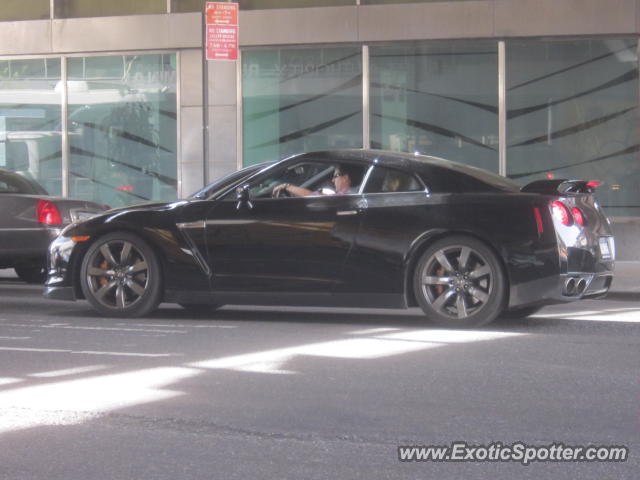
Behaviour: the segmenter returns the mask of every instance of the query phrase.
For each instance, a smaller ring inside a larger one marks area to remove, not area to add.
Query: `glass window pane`
[[[638,126],[638,64],[636,39],[606,39],[537,41],[515,41],[507,43],[508,175],[521,184],[544,178],[578,178],[603,180],[605,184],[597,190],[597,197],[611,216],[640,216],[640,163],[638,157],[640,146]]]
[[[356,5],[356,0],[238,0],[240,10],[263,9],[288,8],[331,6]],[[172,0],[171,7],[171,11],[176,13],[185,12],[197,12],[204,11],[204,5],[206,0]]]
[[[49,19],[50,17],[50,0],[3,0],[0,10],[0,21],[11,21],[28,20]]]
[[[166,0],[112,0],[106,1],[84,0],[56,0],[55,5],[55,18],[62,18],[93,17],[106,16],[129,15],[140,14],[158,14],[167,12],[167,5]]]
[[[62,192],[61,115],[62,91],[60,83],[60,59],[38,59],[12,60],[0,61],[0,167],[19,172],[30,177],[42,185],[51,194],[59,196]]]
[[[69,177],[71,196],[108,204],[113,207],[153,200],[172,200],[176,198],[177,175],[176,152],[176,89],[175,54],[151,54],[69,58],[68,72],[70,167]]]
[[[371,147],[408,152],[416,152],[437,156],[498,172],[498,132],[497,43],[487,41],[418,43],[370,48],[371,83],[370,87],[371,133]]]
[[[330,148],[360,148],[362,144],[362,61],[360,48],[341,48],[289,49],[272,50],[244,51],[242,56],[244,165],[284,158],[297,153]]]

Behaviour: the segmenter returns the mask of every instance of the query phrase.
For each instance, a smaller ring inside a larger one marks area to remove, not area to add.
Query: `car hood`
[[[177,200],[179,201],[167,202],[154,202],[144,203],[111,209],[104,213],[104,215],[109,215],[116,214],[124,212],[141,211],[158,211],[171,210],[188,203],[194,200]]]

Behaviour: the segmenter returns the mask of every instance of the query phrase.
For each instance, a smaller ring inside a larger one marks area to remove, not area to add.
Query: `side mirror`
[[[249,193],[250,185],[246,184],[236,188],[236,196],[238,201],[236,207],[237,210],[239,210],[245,206],[250,210],[253,209],[253,205],[250,199],[250,191]]]

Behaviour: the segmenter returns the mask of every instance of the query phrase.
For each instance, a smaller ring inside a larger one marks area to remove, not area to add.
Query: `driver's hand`
[[[277,195],[280,191],[285,189],[287,186],[287,184],[280,184],[273,188],[272,193],[273,196]]]

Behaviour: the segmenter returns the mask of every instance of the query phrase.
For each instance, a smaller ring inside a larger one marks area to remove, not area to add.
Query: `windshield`
[[[254,165],[253,165],[231,173],[224,176],[207,185],[201,189],[188,196],[188,198],[202,199],[211,197],[215,194],[219,193],[231,185],[242,180],[271,165],[276,162],[266,162]]]

